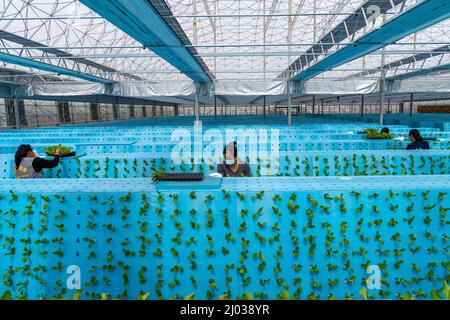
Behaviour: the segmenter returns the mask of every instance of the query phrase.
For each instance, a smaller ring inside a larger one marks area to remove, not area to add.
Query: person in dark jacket
[[[409,132],[409,137],[412,142],[409,144],[408,145],[406,149],[408,150],[425,149],[430,149],[428,142],[423,139],[420,133],[417,129],[414,129]]]
[[[42,169],[49,169],[54,168],[58,165],[60,160],[59,155],[59,150],[57,150],[56,154],[52,160],[47,160],[37,157],[31,146],[27,144],[28,145],[20,145],[17,150],[15,156],[15,161],[13,169],[14,174],[17,179],[25,179],[44,178]]]
[[[249,166],[238,158],[237,146],[236,148],[237,143],[235,142],[229,144],[223,149],[224,163],[218,165],[217,172],[221,174],[224,177],[241,177],[245,176],[248,177],[251,175]]]
[[[388,127],[384,127],[383,129],[382,127],[381,133],[384,133],[389,134],[390,132]]]

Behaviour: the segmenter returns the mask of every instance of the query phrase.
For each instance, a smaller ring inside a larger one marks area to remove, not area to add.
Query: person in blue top
[[[409,144],[408,144],[406,149],[408,150],[425,149],[430,149],[428,142],[423,139],[420,133],[417,129],[412,129],[409,133],[409,137],[412,142]]]
[[[383,129],[382,127],[381,133],[384,133],[389,134],[390,132],[388,127],[384,127]]]

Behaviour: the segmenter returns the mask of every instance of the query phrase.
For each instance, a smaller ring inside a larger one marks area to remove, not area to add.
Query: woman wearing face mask
[[[407,150],[426,149],[430,149],[428,142],[423,139],[420,133],[417,129],[414,129],[409,132],[409,137],[412,142],[407,146]]]
[[[217,171],[224,177],[240,177],[244,176],[249,177],[250,175],[250,170],[249,166],[239,159],[238,160],[236,142],[234,142],[229,144],[225,147],[223,151],[224,159],[224,163],[218,165]]]
[[[14,174],[17,179],[24,179],[43,178],[43,174],[42,169],[50,169],[56,167],[59,163],[60,160],[59,155],[60,151],[58,149],[55,156],[53,160],[47,160],[37,157],[35,153],[30,145],[20,145],[17,150],[15,156],[15,161],[13,169]]]

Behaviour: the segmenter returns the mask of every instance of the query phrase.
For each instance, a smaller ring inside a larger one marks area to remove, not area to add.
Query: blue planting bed
[[[329,151],[281,152],[278,158],[279,163],[277,164],[268,158],[260,158],[256,164],[249,164],[253,176],[342,176],[365,175],[407,175],[450,174],[450,151],[444,150],[429,150],[415,151],[393,150],[374,150],[361,152],[356,150],[348,151]],[[63,158],[60,166],[54,169],[44,171],[46,177],[61,178],[132,178],[151,177],[156,170],[162,168],[167,172],[203,172],[207,175],[216,171],[216,163],[221,160],[216,158],[214,163],[191,164],[192,158],[186,159],[185,163],[175,164],[170,157],[170,153],[165,153],[109,153],[88,155],[81,153],[74,158]],[[13,173],[11,169],[13,164],[13,155],[0,155],[0,179],[13,179]]]
[[[293,127],[284,127],[285,117],[237,117],[203,118],[203,129],[274,129],[280,130],[280,145],[263,145],[269,149],[279,147],[278,167],[274,174],[263,171],[276,165],[263,157],[251,166],[252,178],[207,178],[202,182],[154,183],[150,178],[154,171],[162,167],[167,171],[201,171],[207,174],[215,171],[216,163],[191,164],[188,158],[184,164],[174,164],[170,159],[174,144],[170,139],[173,129],[183,128],[192,133],[192,118],[170,118],[115,122],[101,124],[0,132],[0,297],[8,290],[14,299],[69,298],[80,293],[82,299],[135,298],[149,295],[151,299],[187,298],[208,299],[272,299],[279,298],[302,299],[438,299],[448,295],[449,272],[448,251],[450,196],[450,133],[430,125],[429,118],[419,118],[427,127],[419,128],[424,135],[438,137],[431,145],[433,150],[405,151],[406,141],[390,140],[364,140],[359,131],[376,126],[371,123],[354,123],[328,118],[293,117]],[[40,154],[49,145],[61,143],[72,146],[78,156],[64,159],[56,169],[44,171],[46,176],[59,179],[12,180],[13,154],[19,143],[30,143]],[[381,272],[381,289],[367,288],[368,269],[377,265]],[[78,266],[81,272],[81,290],[67,285],[72,273],[69,266]],[[398,136],[405,136],[411,128],[399,123],[388,127]]]
[[[37,191],[35,181],[14,181],[1,185],[0,245],[1,253],[0,271],[6,281],[0,285],[0,292],[7,289],[14,291],[17,298],[72,297],[73,291],[65,289],[67,265],[78,265],[81,269],[83,298],[100,298],[102,293],[121,298],[136,298],[140,293],[149,292],[152,298],[182,298],[194,293],[196,298],[236,298],[249,293],[254,297],[273,299],[288,292],[291,298],[311,299],[344,298],[361,299],[360,290],[365,284],[367,266],[376,264],[382,267],[382,290],[367,290],[369,298],[396,298],[410,294],[419,298],[431,298],[437,294],[448,274],[448,221],[450,176],[405,176],[401,177],[353,177],[208,179],[202,182],[170,185],[163,183],[154,185],[147,179],[43,180]]]

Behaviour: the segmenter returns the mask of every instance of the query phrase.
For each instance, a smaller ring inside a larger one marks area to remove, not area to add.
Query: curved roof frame
[[[390,80],[420,77],[446,79],[449,64],[450,20],[445,14],[433,17],[421,8],[435,6],[442,14],[449,2],[442,0],[264,0],[256,1],[202,0],[139,0],[132,6],[118,0],[94,1],[57,0],[53,4],[43,0],[5,0],[0,5],[0,56],[5,62],[0,67],[17,71],[16,79],[30,78],[39,81],[53,81],[57,79],[68,84],[78,80],[133,85],[145,85],[202,82],[219,82],[242,83],[243,88],[254,87],[252,83],[285,81],[298,73],[303,75],[293,79],[332,80],[354,79],[377,80],[382,69]],[[403,22],[403,33],[390,26],[399,19]],[[350,56],[355,50],[345,49],[355,45],[365,49],[357,55]],[[149,35],[149,24],[155,22],[160,28]],[[11,73],[0,75],[1,82]],[[416,17],[423,22],[418,29]],[[369,38],[382,33],[383,37]],[[406,24],[414,19],[414,24]],[[335,63],[325,63],[334,59]]]

